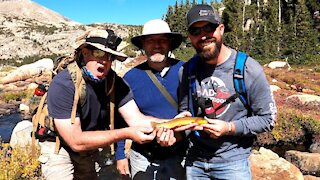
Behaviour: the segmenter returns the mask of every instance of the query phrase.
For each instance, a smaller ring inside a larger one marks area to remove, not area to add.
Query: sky
[[[152,19],[160,19],[166,14],[169,5],[174,6],[176,0],[32,0],[32,1],[56,12],[74,21],[78,22],[82,24],[103,23],[111,23],[131,25],[142,25],[146,22]],[[201,0],[196,0],[197,3],[201,3]],[[178,0],[179,5],[182,0]],[[207,4],[211,0],[206,0]]]

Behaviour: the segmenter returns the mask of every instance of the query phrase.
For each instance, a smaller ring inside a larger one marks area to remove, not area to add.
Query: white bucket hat
[[[103,30],[96,29],[94,30],[90,30],[85,33],[85,34],[81,36],[76,39],[76,49],[80,49],[88,45],[90,45],[95,47],[101,50],[112,54],[115,55],[117,60],[124,61],[127,57],[128,56],[122,53],[117,50],[119,44],[121,43],[122,39],[115,34],[114,31],[110,30],[111,29]]]
[[[137,47],[140,49],[142,49],[142,43],[143,37],[150,35],[165,34],[169,35],[169,36],[171,40],[171,50],[173,50],[180,46],[180,45],[182,41],[182,36],[180,33],[172,32],[171,31],[169,25],[164,21],[160,19],[155,19],[149,21],[144,24],[142,34],[131,38],[131,42]]]

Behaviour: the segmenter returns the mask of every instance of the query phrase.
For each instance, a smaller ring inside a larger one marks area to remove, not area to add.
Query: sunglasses
[[[107,57],[108,60],[113,61],[116,59],[116,56],[110,53],[103,51],[92,46],[87,46],[86,48],[90,50],[91,50],[92,56],[96,58],[100,58]]]
[[[210,33],[214,32],[219,25],[218,24],[214,24],[210,23],[206,25],[201,27],[190,27],[188,30],[188,32],[191,34],[189,35],[196,36],[200,35],[202,31],[207,32],[205,33]]]

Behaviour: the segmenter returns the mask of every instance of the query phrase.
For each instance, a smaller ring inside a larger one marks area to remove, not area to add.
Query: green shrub
[[[138,49],[136,48],[131,44],[128,45],[128,46],[124,48],[124,53],[129,57],[136,57],[136,52],[134,51]]]
[[[39,153],[39,149],[37,149],[36,154],[33,158],[31,155],[31,150],[30,146],[23,148],[15,148],[11,150],[9,150],[9,144],[5,144],[1,143],[0,146],[2,147],[0,150],[0,179],[8,179],[12,180],[21,179],[41,179],[41,168],[40,163],[38,160]]]
[[[183,48],[181,48],[174,50],[173,53],[177,59],[184,60],[182,61],[187,61],[191,58],[193,57],[196,52],[195,51],[192,47],[187,47],[185,48],[181,49]]]
[[[13,100],[14,101],[21,101],[23,99],[30,98],[32,96],[33,92],[34,91],[27,90],[29,91],[18,91],[10,92],[6,92],[0,95],[0,100],[2,100],[6,102],[7,103]]]
[[[9,65],[8,67],[7,65],[5,66],[0,67],[0,72],[10,72],[12,70],[16,69],[16,67],[12,66]]]
[[[297,142],[307,134],[320,134],[320,122],[312,117],[303,113],[298,110],[286,107],[281,107],[283,108],[278,108],[277,119],[277,123],[275,127],[272,131],[272,133],[276,141],[291,142]]]

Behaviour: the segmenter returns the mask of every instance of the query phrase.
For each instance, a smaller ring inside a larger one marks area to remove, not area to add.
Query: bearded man
[[[234,49],[223,44],[223,36],[225,28],[216,9],[209,5],[201,5],[192,6],[187,15],[188,36],[197,54],[183,65],[179,74],[181,82],[179,89],[179,110],[181,113],[176,117],[187,116],[192,116],[203,117],[207,119],[209,123],[200,125],[195,124],[177,128],[175,131],[186,130],[194,130],[189,134],[190,144],[186,157],[186,172],[188,180],[198,179],[207,180],[213,179],[226,180],[248,180],[252,179],[250,168],[250,163],[248,159],[255,135],[262,132],[271,131],[275,124],[276,108],[272,93],[266,77],[260,64],[251,57],[247,57],[244,67],[244,75],[243,75],[246,93],[246,104],[240,97],[234,86],[234,78],[238,78],[234,72],[238,52]]]

